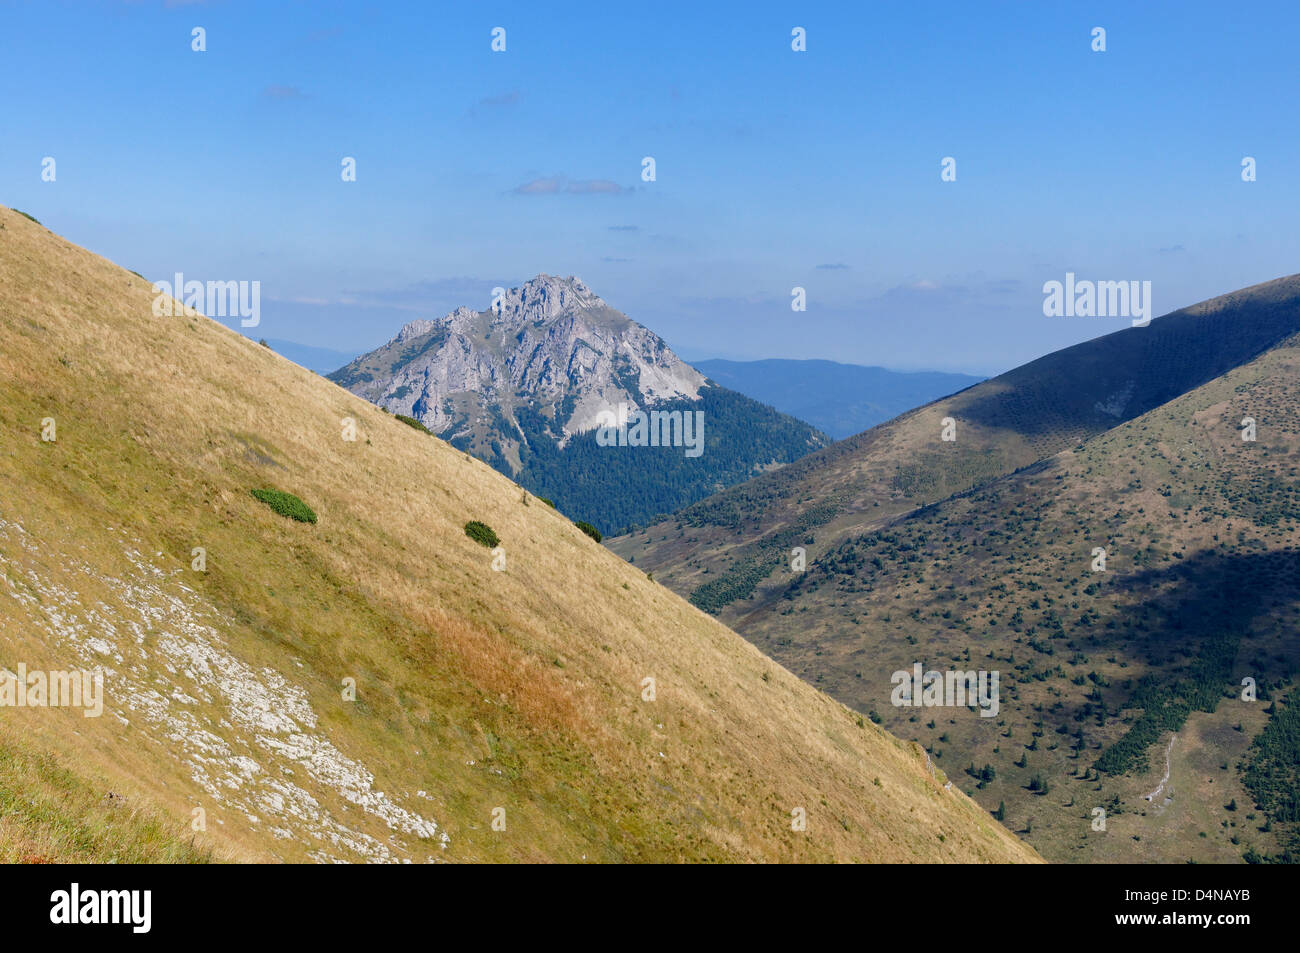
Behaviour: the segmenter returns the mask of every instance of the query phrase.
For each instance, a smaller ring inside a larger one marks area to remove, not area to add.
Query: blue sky
[[[0,151],[0,202],[30,212],[58,233],[148,277],[262,281],[262,336],[357,353],[387,341],[405,321],[488,304],[491,286],[517,284],[537,273],[577,274],[615,307],[659,333],[687,359],[795,357],[988,374],[1129,324],[1126,318],[1045,318],[1042,285],[1073,271],[1082,278],[1151,281],[1156,314],[1300,269],[1300,153],[1295,4],[1010,2],[945,4],[813,3],[200,3],[0,2],[4,115]],[[792,287],[807,288],[807,312],[790,311]],[[357,158],[357,182],[340,180],[342,157]],[[940,181],[942,157],[957,159],[957,181]],[[1241,181],[1242,157],[1257,159],[1258,181]],[[205,28],[207,52],[191,51],[191,28]],[[56,158],[56,182],[40,181],[43,157]],[[807,52],[791,51],[793,27],[806,28]],[[657,181],[641,181],[642,157],[655,157]],[[1105,53],[1090,49],[1095,26],[1107,29]],[[506,28],[506,52],[490,50],[495,26]]]

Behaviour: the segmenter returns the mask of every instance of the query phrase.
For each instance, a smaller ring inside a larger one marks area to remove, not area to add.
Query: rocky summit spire
[[[396,413],[407,414],[448,439],[474,431],[481,416],[510,421],[519,405],[539,406],[552,422],[552,430],[561,446],[571,435],[594,429],[602,411],[623,403],[636,408],[677,399],[696,400],[706,377],[682,361],[660,337],[609,306],[576,276],[560,277],[543,274],[484,303],[481,312],[462,306],[440,319],[411,321],[386,345],[330,376],[338,383]],[[519,436],[511,427],[504,433],[474,437],[511,442]]]
[[[541,274],[519,287],[508,290],[502,298],[499,307],[494,304],[492,310],[496,312],[502,323],[518,325],[533,322],[545,322],[570,312],[607,308],[606,303],[575,276],[565,278]]]

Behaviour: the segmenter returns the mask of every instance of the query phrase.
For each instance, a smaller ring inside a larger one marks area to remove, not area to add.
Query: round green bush
[[[395,414],[396,419],[419,431],[432,436],[433,432],[430,430],[419,420],[409,416],[401,414]]]
[[[487,525],[479,521],[470,521],[465,526],[465,533],[472,539],[489,548],[495,548],[500,541],[496,533]]]
[[[289,493],[272,489],[255,489],[250,491],[254,497],[267,505],[278,514],[298,521],[313,524],[317,523],[317,515],[308,505],[299,498]]]

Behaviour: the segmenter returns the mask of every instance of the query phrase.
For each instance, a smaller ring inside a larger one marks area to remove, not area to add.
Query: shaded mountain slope
[[[957,782],[1053,860],[1141,862],[1239,862],[1247,858],[1300,856],[1294,799],[1282,793],[1300,767],[1272,722],[1300,704],[1293,687],[1300,645],[1300,336],[1291,336],[1242,364],[1153,410],[1027,467],[825,543],[802,574],[780,569],[766,597],[734,605],[737,629],[800,675],[904,737],[918,739]],[[920,663],[928,670],[1000,670],[1001,702],[997,717],[984,718],[968,709],[895,707],[891,674]],[[1257,344],[1287,323],[1266,312],[1268,335],[1237,332]],[[1257,685],[1257,701],[1241,697],[1246,677]],[[1105,811],[1106,828],[1095,829],[1096,810]]]
[[[794,546],[803,546],[811,559],[847,536],[880,527],[903,514],[1015,471],[1136,417],[1247,362],[1300,329],[1300,278],[1293,276],[1246,288],[1155,319],[1148,327],[1126,329],[1054,353],[915,411],[698,503],[640,533],[611,541],[612,548],[706,609],[733,623],[760,603],[779,594],[782,571]],[[954,424],[954,441],[943,441],[944,421]]]

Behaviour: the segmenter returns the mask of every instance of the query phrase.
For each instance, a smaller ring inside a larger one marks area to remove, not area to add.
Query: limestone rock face
[[[659,336],[610,307],[578,278],[540,275],[520,287],[511,289],[482,312],[462,307],[439,319],[411,321],[388,343],[329,376],[339,384],[393,412],[413,417],[444,438],[468,437],[473,446],[496,440],[508,450],[523,434],[514,418],[516,409],[528,404],[553,421],[552,435],[560,447],[572,435],[596,428],[602,411],[616,410],[620,402],[632,409],[644,409],[668,400],[697,400],[706,377],[680,359]]]

